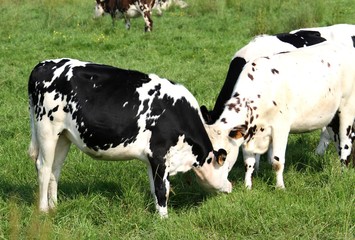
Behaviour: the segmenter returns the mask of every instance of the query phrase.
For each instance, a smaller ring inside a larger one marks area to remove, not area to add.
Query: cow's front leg
[[[115,26],[116,11],[115,13],[115,11],[111,11],[110,13],[112,21],[112,28],[116,27]]]
[[[150,160],[150,164],[148,167],[148,172],[150,181],[150,185],[152,194],[153,195],[155,200],[156,208],[161,218],[167,218],[168,216],[167,205],[169,194],[170,188],[169,175],[166,166],[161,164],[156,164],[154,160]]]
[[[152,31],[153,27],[153,21],[151,17],[151,12],[149,11],[145,11],[147,12],[144,12],[143,16],[145,23],[145,31],[148,32]]]
[[[288,137],[289,133],[289,129],[274,129],[273,133],[272,152],[272,166],[275,172],[276,176],[276,188],[284,189],[285,187],[283,178],[283,174],[285,162],[285,155]]]
[[[127,30],[130,30],[131,26],[130,19],[127,15],[128,14],[124,14],[124,16],[125,26]]]
[[[252,175],[254,171],[255,166],[256,162],[255,155],[256,154],[246,151],[243,146],[242,151],[243,149],[243,154],[245,169],[245,186],[247,189],[251,189],[252,187]]]
[[[151,6],[146,5],[148,4],[139,3],[138,7],[139,7],[140,10],[145,23],[145,31],[148,32],[152,31],[153,27],[153,22],[151,16]]]
[[[340,153],[339,153],[342,166],[342,167],[346,166],[347,167],[349,165],[353,139],[353,126],[354,120],[352,116],[347,114],[346,113],[342,114],[343,110],[340,114],[340,120],[339,137],[340,141],[339,145]]]

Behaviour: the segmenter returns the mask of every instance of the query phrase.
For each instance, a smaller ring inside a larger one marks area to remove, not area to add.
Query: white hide
[[[252,154],[265,152],[270,142],[272,149],[271,160],[276,173],[276,186],[284,189],[283,173],[287,141],[289,133],[307,132],[327,126],[338,111],[341,125],[339,130],[341,154],[340,158],[343,162],[351,152],[351,143],[350,136],[346,134],[346,129],[352,126],[355,115],[355,69],[352,65],[355,61],[355,48],[333,43],[323,43],[315,46],[298,49],[291,52],[255,59],[246,64],[233,91],[234,96],[226,104],[224,111],[218,121],[210,127],[224,132],[224,137],[229,138],[225,135],[234,129],[242,129],[242,125],[249,124],[247,131],[253,126],[256,126],[253,137],[245,139],[242,137],[235,141],[238,146],[243,146],[245,151]],[[254,170],[255,158],[251,158],[245,163],[250,173]],[[246,187],[251,189],[251,180],[246,179]],[[228,153],[228,158],[234,158],[233,154]],[[231,149],[225,145],[224,149]],[[212,138],[212,143],[216,144]],[[249,179],[252,174],[248,174]],[[243,133],[245,137],[247,132]]]

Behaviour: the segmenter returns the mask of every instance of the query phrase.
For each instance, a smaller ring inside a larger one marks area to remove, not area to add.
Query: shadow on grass
[[[121,178],[119,172],[122,171],[120,167],[116,169],[109,167],[107,171],[112,171],[113,178],[99,179],[95,176],[105,175],[105,170],[100,171],[93,175],[84,178],[78,177],[74,179],[72,175],[68,179],[64,179],[59,182],[58,190],[59,202],[62,197],[71,199],[81,195],[97,194],[111,201],[116,201],[119,199],[130,201],[133,197],[127,198],[132,190],[135,194],[142,194],[144,201],[153,213],[155,210],[153,199],[150,193],[148,179],[141,178],[137,180],[133,168],[129,168],[127,173],[126,165],[121,168],[126,170],[122,173],[129,176]],[[339,161],[335,152],[331,150],[324,156],[318,156],[314,152],[318,139],[299,134],[291,138],[288,143],[286,154],[286,161],[285,174],[290,168],[298,172],[306,172],[315,173],[324,171],[325,167],[333,161]],[[195,174],[191,171],[183,174],[179,174],[170,178],[171,184],[171,191],[169,199],[169,208],[180,209],[184,209],[198,206],[207,199],[215,195],[206,191],[197,183]],[[22,183],[8,181],[5,177],[0,180],[0,195],[4,200],[14,195],[18,201],[23,202],[27,205],[31,205],[37,201],[38,193],[38,184]],[[268,162],[267,158],[264,154],[261,158],[259,170],[254,177],[270,186],[274,186],[275,182],[275,177],[271,166]],[[235,187],[244,185],[244,165],[241,153],[229,175],[229,179]],[[85,175],[85,171],[77,174],[79,175]]]
[[[99,195],[104,198],[113,203],[116,204],[118,200],[124,202],[128,202],[138,198],[143,199],[144,204],[147,206],[148,210],[152,213],[156,211],[153,197],[150,191],[149,182],[138,182],[134,180],[122,184],[118,176],[117,181],[108,180],[92,179],[87,181],[77,182],[67,181],[63,181],[59,183],[58,191],[59,199],[64,196],[67,199],[73,199],[78,196],[87,195]],[[190,208],[198,206],[207,198],[216,194],[205,191],[197,182],[195,174],[191,171],[186,173],[177,175],[170,178],[171,189],[168,202],[168,208],[172,208],[175,210]]]
[[[284,173],[287,173],[291,169],[297,172],[304,173],[304,172],[313,173],[320,173],[330,166],[334,166],[334,164],[340,164],[339,158],[335,149],[334,143],[331,143],[323,156],[317,155],[315,152],[319,139],[319,132],[311,132],[313,133],[293,134],[289,136],[286,152],[285,168]],[[275,186],[275,175],[271,165],[267,158],[267,153],[261,155],[260,162],[259,171],[254,173],[253,178],[256,178],[266,183],[270,186]],[[245,174],[243,157],[240,151],[238,159],[229,175],[229,179],[235,183],[244,185],[244,178]]]
[[[4,199],[8,199],[12,198],[16,199],[17,202],[22,202],[26,205],[32,205],[35,200],[34,193],[37,189],[37,185],[25,184],[21,184],[9,182],[8,183],[7,179],[0,179],[0,197]]]

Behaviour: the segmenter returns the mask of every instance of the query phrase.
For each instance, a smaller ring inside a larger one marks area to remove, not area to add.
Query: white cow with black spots
[[[215,147],[224,147],[228,153],[228,158],[235,159],[238,153],[235,148],[243,145],[245,152],[252,154],[261,154],[265,152],[271,147],[271,158],[273,167],[276,172],[276,187],[284,188],[283,172],[284,168],[286,147],[289,133],[295,133],[306,132],[322,128],[329,125],[335,117],[339,117],[340,160],[343,165],[348,165],[352,144],[352,127],[355,116],[355,49],[336,43],[327,42],[312,46],[270,56],[258,58],[246,63],[233,90],[232,94],[218,120],[210,126],[208,132]],[[251,175],[254,169],[255,158],[249,158],[245,163],[247,168],[246,177],[246,188],[252,188]]]
[[[246,45],[236,52],[230,64],[226,79],[215,103],[214,108],[209,112],[205,106],[201,107],[205,120],[208,124],[212,124],[217,121],[224,109],[226,103],[232,96],[232,92],[238,81],[239,76],[246,63],[251,61],[256,58],[275,54],[286,51],[292,51],[298,48],[307,47],[327,41],[333,41],[351,47],[355,46],[355,25],[347,24],[337,24],[332,26],[313,28],[308,28],[295,30],[288,33],[284,33],[273,35],[261,35],[254,38]],[[316,153],[322,155],[330,142],[335,141],[337,147],[339,142],[338,133],[333,131],[339,127],[336,118],[330,127],[322,129],[320,141],[316,149]],[[256,162],[253,168],[258,169],[260,155],[256,155],[243,151],[244,163],[247,167],[247,162],[251,162],[250,158],[255,158]],[[251,181],[251,169],[246,167],[246,171],[245,180],[246,184]],[[269,162],[272,161],[271,157],[272,153],[270,148],[268,155]],[[233,159],[234,163],[237,160]]]

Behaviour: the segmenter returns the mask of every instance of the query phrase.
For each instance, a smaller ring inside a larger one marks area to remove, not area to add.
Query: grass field
[[[150,195],[148,177],[144,164],[138,161],[118,162],[94,161],[73,147],[64,165],[59,188],[59,204],[56,212],[46,215],[39,213],[37,209],[38,188],[34,164],[26,154],[30,138],[27,92],[27,81],[32,68],[41,60],[53,58],[69,57],[152,73],[183,84],[195,95],[199,103],[212,107],[225,78],[230,60],[236,51],[257,34],[285,32],[301,27],[323,26],[338,23],[355,23],[355,10],[352,0],[316,0],[312,1],[298,0],[186,0],[191,5],[186,9],[172,8],[161,17],[153,16],[154,28],[152,33],[144,33],[143,19],[133,19],[130,31],[125,30],[123,22],[119,20],[113,30],[109,16],[93,21],[93,1],[75,0],[0,0],[0,223],[0,239],[323,239],[355,239],[355,172],[352,168],[342,173],[335,149],[332,145],[323,157],[313,154],[319,139],[319,132],[290,136],[286,158],[285,180],[286,191],[274,190],[275,178],[270,167],[263,158],[260,170],[254,180],[253,191],[246,191],[243,186],[244,170],[240,158],[229,176],[235,187],[231,194],[208,195],[197,185],[192,172],[171,177],[173,190],[169,203],[169,219],[161,220],[154,211],[154,204]]]

